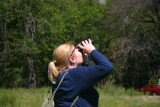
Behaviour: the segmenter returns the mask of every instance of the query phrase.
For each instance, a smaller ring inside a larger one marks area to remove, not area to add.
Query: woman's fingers
[[[84,47],[80,44],[76,45],[81,48],[82,50],[83,48]]]
[[[88,43],[88,41],[86,39],[85,42],[86,46]]]
[[[82,42],[83,46],[90,44],[89,41],[85,40],[83,41]]]
[[[92,41],[89,39],[87,40],[82,41],[82,43],[78,45],[76,45],[88,54],[93,50],[96,48],[92,45]]]
[[[85,42],[84,41],[81,42],[82,44],[83,47],[85,44]]]
[[[88,39],[89,44],[92,44],[91,39]]]

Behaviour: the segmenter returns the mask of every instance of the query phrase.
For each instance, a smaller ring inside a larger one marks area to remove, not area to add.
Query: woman
[[[65,73],[68,72],[64,77],[64,78],[61,84],[54,97],[55,107],[69,107],[74,102],[78,95],[79,97],[74,104],[74,107],[98,107],[98,102],[99,96],[98,92],[94,89],[93,84],[102,79],[112,72],[113,67],[109,60],[103,55],[95,49],[95,48],[92,44],[91,40],[90,39],[88,40],[82,41],[82,45],[79,44],[77,47],[69,43],[63,44],[61,45],[54,51],[53,56],[54,59],[52,63],[51,61],[49,65],[48,75],[51,82],[53,83],[52,87],[52,91],[54,91]],[[89,62],[89,66],[81,66],[83,62],[83,59],[82,54],[83,53],[79,52],[78,47],[83,50],[84,55],[90,55],[95,64],[93,67]]]

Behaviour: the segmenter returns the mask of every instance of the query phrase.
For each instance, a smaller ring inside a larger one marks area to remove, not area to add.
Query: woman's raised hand
[[[82,49],[85,53],[90,54],[92,51],[95,50],[95,48],[92,43],[91,40],[89,38],[88,41],[86,40],[85,41],[82,41],[82,45],[80,44],[77,46]],[[83,46],[82,46],[83,45]]]

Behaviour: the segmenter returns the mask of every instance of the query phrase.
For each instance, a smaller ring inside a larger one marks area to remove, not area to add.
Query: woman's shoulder
[[[69,69],[68,68],[68,73],[70,76],[73,75],[78,75],[86,68],[84,66],[80,66],[75,68]]]
[[[60,75],[57,76],[56,82],[56,86],[60,83],[60,81],[62,86],[64,85],[65,86],[72,83],[72,79],[71,79],[69,74],[69,70],[66,70],[64,71],[58,74]],[[63,82],[61,82],[61,81],[62,81]]]
[[[69,69],[64,70],[63,72],[59,73],[57,77],[57,81],[61,80],[64,76],[64,79],[68,73]]]

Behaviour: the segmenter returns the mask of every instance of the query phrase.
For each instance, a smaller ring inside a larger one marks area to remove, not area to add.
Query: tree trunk
[[[158,73],[158,84],[160,84],[160,66],[157,71]]]
[[[99,0],[99,3],[104,4],[106,3],[106,0]]]
[[[35,88],[36,86],[36,77],[35,79],[36,76],[34,68],[33,59],[30,59],[28,62],[29,72],[28,85],[29,88]]]

